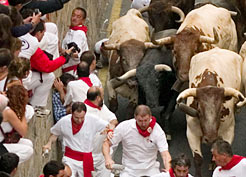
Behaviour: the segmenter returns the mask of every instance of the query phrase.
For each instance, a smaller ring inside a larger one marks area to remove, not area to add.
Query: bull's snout
[[[127,86],[128,84],[129,88],[133,88],[137,87],[137,81],[136,80],[128,79],[127,82]]]
[[[202,143],[210,145],[217,139],[217,136],[211,136],[213,137],[208,136],[204,136],[202,139]]]

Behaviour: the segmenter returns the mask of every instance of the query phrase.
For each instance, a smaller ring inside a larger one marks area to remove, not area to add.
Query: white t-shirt
[[[102,106],[101,110],[92,107],[86,104],[85,104],[87,108],[87,113],[89,113],[96,116],[100,119],[105,121],[109,123],[110,121],[115,120],[117,119],[114,113],[113,113],[109,110],[105,104]],[[106,135],[100,135],[100,133],[97,133],[94,140],[93,152],[93,154],[101,154],[102,152],[102,144],[104,140],[106,137]]]
[[[92,152],[93,146],[93,140],[96,133],[99,132],[103,131],[108,124],[109,123],[105,121],[100,119],[93,115],[86,113],[85,116],[83,125],[79,132],[74,135],[73,136],[72,127],[72,122],[71,120],[72,114],[70,114],[64,117],[55,124],[51,129],[51,133],[57,136],[62,136],[64,145],[69,147],[73,150],[81,152]]]
[[[128,120],[124,121],[118,125],[114,131],[114,137],[110,140],[113,145],[119,144],[117,143],[122,142],[123,149],[122,164],[126,167],[130,169],[136,170],[147,169],[152,167],[155,166],[157,155],[158,149],[160,152],[167,151],[168,149],[168,145],[166,139],[165,133],[164,132],[161,128],[157,122],[153,129],[153,130],[149,137],[144,137],[141,135],[139,133],[136,126],[136,120],[134,119],[130,119],[132,120]]]
[[[66,68],[70,66],[76,65],[80,63],[80,57],[83,52],[89,50],[87,42],[87,38],[85,32],[80,30],[72,30],[70,29],[66,34],[65,38],[63,39],[62,46],[63,49],[67,49],[67,44],[72,43],[70,42],[75,42],[77,44],[80,49],[80,53],[78,54],[78,58],[71,58],[68,63],[64,64],[63,67],[64,68]]]
[[[19,38],[22,42],[21,52],[19,53],[19,57],[23,57],[29,59],[30,59],[33,54],[35,53],[39,46],[39,43],[37,38],[28,33],[24,35],[19,37]]]
[[[49,32],[45,32],[43,37],[39,44],[39,47],[43,50],[53,55],[53,60],[59,57],[58,41],[58,37],[56,35]]]
[[[87,96],[87,92],[90,87],[83,81],[81,80],[76,80],[74,81],[70,81],[67,86],[67,93],[66,93],[64,106],[65,106],[71,103],[71,102],[75,102],[79,101],[80,102],[84,102],[84,100],[85,100]]]
[[[152,177],[171,177],[169,172],[162,172],[162,173],[151,176]],[[192,175],[188,174],[188,177],[194,177]]]
[[[93,85],[94,86],[96,86],[102,88],[102,84],[100,80],[97,75],[93,72],[91,74],[90,72],[89,78],[90,78]]]
[[[229,170],[222,170],[220,171],[221,166],[216,167],[216,168],[213,173],[213,177],[245,177],[246,175],[246,158],[243,159],[235,166]]]

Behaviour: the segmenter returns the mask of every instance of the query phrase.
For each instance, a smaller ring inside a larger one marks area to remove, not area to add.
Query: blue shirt
[[[63,116],[67,115],[66,110],[66,109],[63,105],[61,101],[59,92],[55,91],[52,96],[53,112],[54,117],[56,122],[60,120]]]

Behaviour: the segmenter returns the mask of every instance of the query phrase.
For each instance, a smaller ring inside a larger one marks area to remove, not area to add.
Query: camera
[[[35,8],[37,9],[34,9],[35,16],[36,15],[40,13],[39,9]]]
[[[78,54],[80,52],[80,48],[78,46],[75,42],[70,42],[72,43],[67,44],[67,48],[70,49],[71,47],[75,47],[72,49],[72,51],[74,54],[77,50]]]

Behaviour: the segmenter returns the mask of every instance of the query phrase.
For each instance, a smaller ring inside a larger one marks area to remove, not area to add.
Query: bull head
[[[193,103],[189,106],[185,106],[181,105],[181,106],[181,110],[191,116],[195,116],[199,118],[201,127],[203,134],[203,142],[210,143],[216,139],[218,135],[218,131],[220,124],[221,118],[230,114],[230,109],[224,107],[223,103],[227,100],[231,99],[233,97],[240,101],[236,104],[239,106],[245,104],[245,99],[242,93],[233,88],[221,88],[213,86],[205,86],[207,87],[195,88],[190,88],[185,90],[178,96],[177,101],[178,105],[184,99],[188,97],[194,97]]]
[[[185,17],[185,15],[181,9],[177,7],[173,6],[171,6],[171,11],[178,14],[180,17],[180,19],[175,21],[178,23],[182,23],[184,21]],[[148,12],[149,10],[149,6],[146,6],[140,9],[138,9],[140,13]],[[163,11],[165,10],[164,8]]]
[[[211,37],[200,35],[200,32],[192,28],[185,28],[184,30],[174,36],[172,36],[166,37],[152,42],[158,45],[162,45],[173,44],[173,55],[174,55],[173,59],[173,63],[174,67],[176,70],[177,78],[178,78],[183,82],[188,81],[188,74],[190,66],[190,63],[192,56],[199,52],[201,44],[204,43],[214,44],[218,42],[219,41],[219,37],[217,32],[215,28],[213,28],[214,37]]]
[[[151,1],[149,6],[146,6],[138,10],[142,13],[147,12],[148,12],[150,25],[151,24],[154,27],[155,31],[156,32],[161,31],[166,29],[175,28],[177,29],[180,23],[184,21],[185,15],[183,11],[179,8],[176,6],[172,6],[171,4],[164,1],[157,0],[159,1]],[[175,15],[173,13],[177,14],[181,17],[177,20],[177,19]]]

